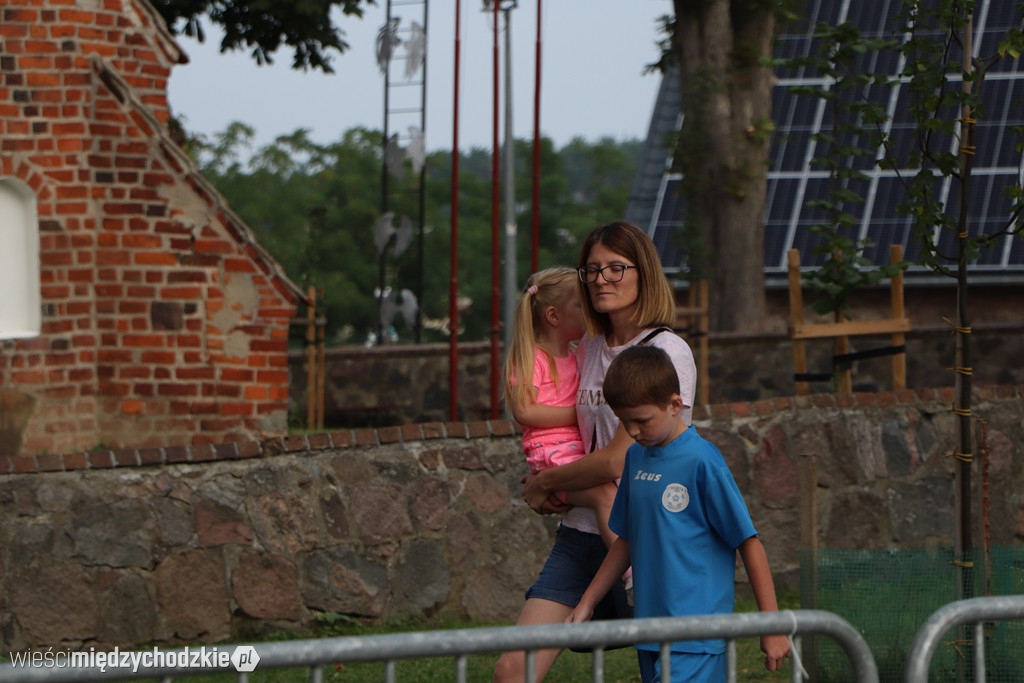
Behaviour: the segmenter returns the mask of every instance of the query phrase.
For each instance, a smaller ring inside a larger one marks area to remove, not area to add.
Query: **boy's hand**
[[[764,666],[770,671],[775,671],[781,668],[784,660],[791,655],[789,639],[784,635],[776,634],[763,636],[760,639],[761,650],[765,655]]]

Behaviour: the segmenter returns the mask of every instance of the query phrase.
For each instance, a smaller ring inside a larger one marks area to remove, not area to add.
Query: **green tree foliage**
[[[381,201],[383,153],[381,132],[358,128],[347,131],[340,141],[318,145],[301,129],[253,152],[253,129],[237,121],[209,140],[192,140],[191,147],[205,176],[224,194],[230,205],[297,284],[317,287],[321,313],[326,315],[328,344],[362,344],[377,329],[378,305],[374,292],[380,283],[380,261],[373,234],[383,210]],[[594,226],[623,217],[642,149],[640,141],[616,142],[608,138],[592,144],[578,139],[557,151],[549,139],[541,140],[539,268],[577,262],[580,241]],[[446,341],[443,325],[449,314],[451,209],[451,155],[435,151],[427,156],[424,184],[424,226],[422,244],[417,239],[398,257],[390,247],[384,255],[385,285],[395,291],[406,289],[417,295],[425,322],[421,341]],[[490,150],[476,148],[462,153],[460,160],[459,203],[458,292],[466,307],[459,312],[460,340],[488,340],[491,323],[492,178]],[[518,282],[526,282],[531,260],[532,145],[525,141],[516,141],[516,211],[519,234],[517,253]],[[419,224],[419,178],[408,167],[403,181],[389,176],[388,209]],[[400,340],[413,341],[415,332],[399,314],[393,324]],[[499,242],[503,248],[503,218]]]
[[[362,17],[365,4],[377,4],[372,0],[294,0],[286,2],[275,0],[152,0],[153,5],[163,17],[172,33],[182,33],[203,42],[205,38],[203,18],[220,27],[225,32],[220,48],[221,52],[251,48],[251,56],[258,64],[273,63],[273,54],[285,44],[293,49],[293,68],[305,70],[311,68],[332,73],[330,51],[341,53],[348,49],[342,30],[334,24],[331,14],[336,7],[346,16]]]
[[[897,158],[893,143],[888,145],[885,164],[895,169],[906,167],[919,169],[912,178],[906,179],[907,199],[898,209],[914,219],[915,232],[923,247],[922,264],[939,274],[966,282],[966,264],[978,258],[982,249],[995,245],[1007,235],[1019,234],[1024,226],[1024,192],[1020,183],[1004,190],[1009,209],[1006,223],[986,232],[969,229],[966,206],[980,199],[970,194],[970,179],[974,169],[975,144],[974,133],[977,123],[989,115],[981,104],[981,94],[990,71],[1007,58],[1016,58],[1024,48],[1024,31],[1019,26],[1008,31],[1000,43],[998,52],[965,59],[963,52],[971,49],[973,26],[972,4],[945,0],[928,4],[920,0],[907,1],[900,14],[901,26],[896,28],[908,37],[899,50],[906,61],[904,72],[911,92],[910,115],[916,127],[916,143],[905,160]],[[943,177],[953,179],[957,191],[955,200],[944,205],[936,188]],[[1006,131],[1006,144],[1013,144],[1019,150],[1024,142],[1020,126]],[[1024,20],[1024,4],[1018,4],[1013,11],[1018,22]],[[952,151],[948,146],[949,136],[958,137],[958,147]]]

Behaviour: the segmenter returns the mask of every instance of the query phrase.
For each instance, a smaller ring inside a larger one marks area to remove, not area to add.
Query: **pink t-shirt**
[[[577,349],[577,358],[580,365],[580,383],[576,405],[577,411],[577,421],[588,453],[604,447],[610,442],[618,428],[619,420],[604,400],[603,393],[603,381],[608,368],[614,358],[625,349],[636,345],[654,330],[646,329],[625,344],[617,347],[609,347],[604,336],[593,337],[585,336]],[[676,368],[680,384],[680,395],[686,407],[681,414],[686,425],[691,424],[696,382],[696,368],[691,349],[683,339],[670,330],[664,330],[649,340],[646,344],[660,348],[668,354]],[[567,512],[563,518],[563,524],[581,531],[597,533],[596,519],[592,509],[577,507]]]
[[[557,382],[551,372],[548,355],[538,347],[534,355],[534,367],[533,384],[537,389],[536,403],[543,405],[569,407],[575,405],[579,383],[578,367],[575,350],[571,350],[566,357],[554,357],[557,374]],[[533,471],[575,460],[584,454],[581,448],[559,449],[561,445],[582,441],[578,425],[574,423],[565,426],[538,428],[524,426],[522,440],[524,451]],[[559,452],[565,455],[564,460],[558,457]]]

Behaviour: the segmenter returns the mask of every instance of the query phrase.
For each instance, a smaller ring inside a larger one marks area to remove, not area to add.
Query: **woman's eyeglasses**
[[[590,267],[579,268],[577,272],[582,283],[593,283],[597,281],[598,274],[601,274],[605,281],[609,283],[615,283],[622,280],[627,269],[636,269],[638,266],[619,264],[612,264],[602,268]]]

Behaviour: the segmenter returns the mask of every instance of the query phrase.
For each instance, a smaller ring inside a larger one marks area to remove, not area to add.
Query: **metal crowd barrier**
[[[313,683],[323,683],[323,667],[352,662],[385,662],[385,680],[393,683],[398,659],[454,657],[456,682],[465,683],[468,655],[523,650],[527,652],[527,683],[534,683],[533,666],[535,651],[553,647],[592,651],[592,680],[599,683],[604,681],[603,656],[605,647],[647,642],[661,642],[663,658],[671,641],[716,638],[726,639],[729,646],[729,682],[736,681],[735,639],[779,633],[798,637],[807,633],[829,636],[843,649],[852,664],[853,680],[858,683],[878,683],[878,671],[867,643],[856,629],[835,614],[817,610],[797,610],[768,613],[752,613],[672,618],[658,618],[528,626],[512,626],[298,640],[220,647],[223,651],[253,647],[258,655],[257,670],[309,667]],[[119,668],[100,668],[16,667],[7,662],[0,666],[0,680],[4,683],[46,683],[121,680],[161,677],[169,681],[172,677],[237,671],[233,665],[199,669],[177,666],[151,667],[136,673]],[[799,681],[799,667],[793,666],[793,681]],[[237,673],[239,682],[247,681],[247,673]]]
[[[930,665],[941,638],[950,629],[963,624],[973,624],[974,681],[981,683],[985,682],[984,621],[1024,619],[1024,595],[983,597],[962,600],[945,605],[930,616],[915,635],[908,653],[905,674],[905,683],[927,683]]]

